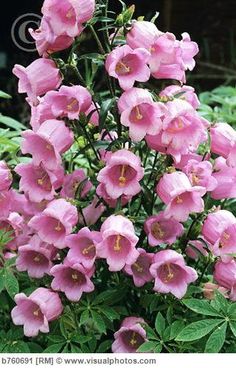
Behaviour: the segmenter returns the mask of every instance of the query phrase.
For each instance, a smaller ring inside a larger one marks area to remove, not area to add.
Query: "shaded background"
[[[155,24],[163,31],[169,31],[174,33],[178,39],[182,32],[187,31],[191,36],[192,40],[198,42],[200,48],[200,52],[196,59],[197,65],[193,72],[189,73],[187,81],[189,84],[193,84],[197,91],[202,91],[209,90],[221,84],[235,84],[236,74],[236,0],[230,0],[158,0],[123,0],[129,5],[136,4],[136,10],[135,17],[145,15],[147,19],[151,19],[157,10],[160,14]],[[11,27],[16,18],[23,14],[30,13],[40,14],[40,10],[43,0],[24,0],[16,1],[10,0],[4,3],[4,9],[1,13],[0,32],[1,36],[0,55],[0,88],[15,96],[16,80],[11,74],[12,67],[16,63],[27,65],[38,57],[37,52],[26,52],[19,49],[12,40],[11,33]],[[121,6],[118,0],[110,0],[110,8],[118,13],[121,11]],[[93,40],[90,40],[90,47],[93,48]],[[36,28],[35,24],[31,24],[33,28]],[[17,110],[13,108],[12,114]]]

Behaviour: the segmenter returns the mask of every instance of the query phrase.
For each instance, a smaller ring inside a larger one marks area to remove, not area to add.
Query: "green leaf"
[[[5,287],[9,295],[13,300],[14,298],[14,297],[19,291],[19,286],[18,281],[14,275],[11,271],[6,269],[5,272]]]
[[[155,340],[159,340],[159,339],[155,332],[151,327],[146,324],[141,325],[144,327],[147,333],[147,338],[150,339]]]
[[[221,316],[221,314],[211,306],[209,302],[205,300],[192,299],[188,299],[182,301],[185,306],[186,306],[193,311],[200,314],[211,316],[217,316],[217,317]]]
[[[111,349],[112,340],[106,340],[101,343],[96,351],[96,353],[104,353]]]
[[[30,350],[26,342],[20,341],[13,341],[12,343],[7,345],[3,351],[3,352],[10,353],[30,353]]]
[[[97,329],[100,333],[105,333],[106,331],[106,326],[104,321],[101,315],[98,313],[94,311],[91,311],[92,316],[93,320],[94,323]]]
[[[218,353],[221,349],[225,341],[227,325],[227,322],[224,322],[222,325],[217,327],[215,331],[211,334],[207,341],[205,348],[205,352],[208,353]]]
[[[71,349],[71,353],[82,353],[82,351],[79,347],[74,344],[70,344]]]
[[[120,315],[113,309],[110,307],[102,305],[100,309],[100,312],[104,314],[110,321],[112,321],[116,319],[120,319]]]
[[[0,269],[0,294],[1,292],[5,287],[5,271],[4,269]]]
[[[182,320],[177,320],[173,322],[171,326],[170,339],[171,340],[175,338],[180,332],[182,330],[183,330],[185,324],[184,323]]]
[[[102,102],[100,109],[99,124],[99,132],[101,132],[104,126],[108,113],[111,109],[115,102],[115,98],[111,98]]]
[[[143,343],[137,350],[137,352],[143,353],[154,352],[157,344],[155,342],[147,341]]]
[[[89,312],[90,311],[87,310],[83,311],[80,317],[80,325],[84,325],[84,324],[86,325],[87,324],[89,319],[90,319]]]
[[[165,320],[161,313],[162,312],[159,312],[156,317],[155,324],[155,328],[158,334],[162,337],[163,335],[163,333],[165,329]]]
[[[102,304],[111,305],[116,303],[125,297],[125,296],[127,289],[126,287],[122,287],[124,288],[109,290],[105,291],[101,293],[93,300],[92,305]]]
[[[1,90],[0,91],[0,98],[9,99],[13,98],[12,97],[12,96],[6,93]]]
[[[195,322],[194,322],[184,328],[178,335],[175,340],[180,341],[193,341],[201,338],[206,335],[210,332],[217,326],[221,323],[222,323],[222,319],[207,319]]]
[[[234,336],[236,337],[236,321],[230,321],[230,328]]]
[[[47,347],[43,352],[44,353],[56,353],[60,352],[60,351],[64,345],[64,343],[56,343],[58,344],[54,344]]]
[[[65,342],[65,338],[63,336],[59,335],[48,335],[47,338],[48,336],[48,340],[54,343],[61,343]]]
[[[236,319],[236,303],[233,303],[229,305],[227,314],[230,318],[231,319]]]
[[[24,130],[27,128],[24,125],[12,118],[5,116],[0,113],[0,123],[1,123],[15,130]]]

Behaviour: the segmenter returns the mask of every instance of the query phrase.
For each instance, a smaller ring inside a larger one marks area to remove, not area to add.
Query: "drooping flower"
[[[184,173],[180,172],[175,172],[168,174],[169,173],[164,174],[157,185],[156,190],[157,193],[161,199],[167,206],[164,212],[166,218],[172,217],[178,221],[186,221],[190,213],[194,212],[199,213],[204,210],[204,202],[201,197],[206,193],[206,188],[199,186],[192,186],[188,178]]]
[[[99,199],[96,197],[94,197],[94,198],[90,204],[86,207],[81,210],[81,213],[79,213],[79,217],[78,222],[84,226],[89,226],[95,224],[101,216],[105,210],[106,208],[103,203],[99,203]]]
[[[15,212],[11,212],[8,217],[0,219],[0,230],[5,230],[3,231],[8,232],[9,238],[9,242],[5,244],[4,248],[12,250],[15,250],[26,241],[27,241],[28,237],[27,230],[27,226],[24,221],[24,219],[19,213]]]
[[[207,256],[208,254],[207,249],[203,242],[198,240],[190,240],[188,244],[185,250],[185,251],[189,258],[191,258],[195,260],[199,259],[200,256]]]
[[[67,245],[70,249],[67,255],[68,261],[76,263],[80,263],[87,269],[91,269],[95,261],[97,254],[96,247],[97,243],[101,242],[101,237],[100,232],[94,231],[90,231],[88,227],[84,227],[76,234],[69,235],[67,238]]]
[[[10,190],[0,191],[0,218],[6,218],[9,216],[12,205],[12,194],[11,196],[12,191],[11,188]]]
[[[52,266],[52,260],[56,254],[56,250],[53,245],[42,242],[40,238],[36,234],[30,239],[29,243],[19,247],[18,251],[18,255],[16,261],[16,266],[17,270],[21,272],[23,271],[27,271],[29,276],[35,278],[42,278],[45,274],[49,274],[50,270]]]
[[[5,161],[0,161],[0,191],[4,191],[9,189],[12,183],[12,175],[10,170],[7,165]]]
[[[73,228],[76,224],[78,220],[78,215],[76,207],[71,204],[63,199],[56,199],[49,203],[44,211],[36,215],[30,220],[28,225],[37,232],[42,241],[47,243],[52,244],[56,247],[61,249],[66,247],[66,242],[65,240],[66,236],[70,234]]]
[[[215,161],[214,167],[213,176],[217,181],[217,185],[216,187],[210,194],[212,198],[217,200],[220,199],[235,198],[236,196],[236,165],[235,167],[231,167],[227,165],[226,159],[222,157],[218,157]]]
[[[111,155],[109,159],[106,163],[106,167],[101,170],[98,174],[97,180],[105,185],[106,192],[111,198],[116,199],[123,194],[129,196],[133,196],[139,192],[140,192],[141,188],[139,181],[143,178],[144,172],[143,168],[141,167],[141,163],[140,158],[133,153],[125,149],[117,151]]]
[[[235,259],[231,259],[227,262],[219,261],[215,264],[215,268],[214,273],[213,275],[216,282],[221,286],[225,288],[230,291],[229,297],[232,301],[236,301],[236,263]]]
[[[92,18],[95,8],[95,0],[45,0],[42,8],[42,12],[49,22],[51,27],[53,31],[57,36],[62,35],[67,35],[71,37],[76,37],[81,33],[83,29],[82,24]]]
[[[45,288],[38,288],[32,293],[28,297],[23,293],[17,294],[14,299],[17,305],[17,306],[12,309],[11,315],[14,325],[24,325],[24,335],[28,337],[33,337],[38,335],[39,331],[45,333],[49,333],[49,327],[48,322],[49,322],[58,318],[62,312],[63,308],[61,301],[57,293]]]
[[[236,132],[229,124],[225,123],[216,123],[215,125],[211,127],[210,131],[211,143],[211,152],[215,153],[225,158],[228,165],[233,167],[236,166],[236,158],[235,154],[236,140]]]
[[[147,65],[147,62],[150,56],[150,54],[146,49],[142,48],[138,48],[134,50],[127,45],[123,45],[113,49],[107,57],[105,65],[107,71],[109,75],[117,79],[118,79],[120,86],[123,90],[127,90],[133,87],[135,81],[142,82],[146,82],[150,77],[150,70]]]
[[[21,176],[19,186],[21,191],[28,195],[29,199],[34,202],[40,202],[43,200],[52,200],[56,194],[55,190],[61,186],[63,180],[64,172],[62,166],[55,167],[56,171],[50,171],[45,168],[42,164],[40,166],[36,166],[32,163],[26,164],[22,163],[15,166],[15,172]]]
[[[197,277],[197,272],[192,268],[186,265],[184,259],[182,255],[173,250],[163,250],[155,254],[153,261],[153,263],[150,268],[150,272],[155,279],[154,290],[163,294],[169,293],[173,294],[176,298],[181,299],[186,293],[188,284],[196,281]]]
[[[37,167],[43,162],[44,167],[50,170],[55,170],[56,167],[61,164],[61,159],[60,155],[69,149],[73,142],[73,134],[71,130],[67,128],[64,122],[54,119],[52,120],[48,120],[43,123],[36,132],[31,130],[27,130],[22,133],[23,140],[21,146],[21,150],[23,154],[31,154],[33,158],[33,162]]]
[[[37,97],[43,95],[47,92],[54,89],[58,88],[60,85],[62,80],[59,69],[57,67],[54,61],[50,59],[41,58],[34,61],[26,68],[20,65],[16,64],[13,69],[13,74],[17,76],[19,79],[18,89],[19,93],[27,93],[29,99],[34,105],[38,105],[38,101]]]
[[[117,200],[119,199],[114,199],[109,196],[106,190],[106,187],[104,183],[100,183],[96,189],[96,191],[97,195],[103,199],[111,208],[115,208],[117,204]],[[121,206],[124,206],[131,200],[132,196],[122,195],[121,196]]]
[[[44,98],[45,103],[51,106],[51,111],[55,118],[62,117],[67,117],[72,120],[79,118],[79,114],[83,112],[83,113],[87,114],[87,110],[90,108],[92,101],[91,95],[86,88],[78,85],[76,86],[66,86],[62,85],[58,91],[51,91],[46,94]]]
[[[75,170],[70,174],[65,175],[60,195],[65,198],[75,198],[75,194],[80,195],[80,198],[84,198],[90,190],[92,188],[92,184],[87,177],[83,169],[79,169]]]
[[[142,318],[134,317],[126,317],[123,321],[119,330],[114,334],[115,340],[112,345],[112,353],[136,353],[138,349],[147,339],[145,329],[141,326],[146,322]]]
[[[144,227],[145,231],[148,236],[148,242],[150,246],[156,246],[162,244],[172,244],[176,241],[177,237],[181,236],[184,230],[183,225],[174,219],[166,219],[164,212],[160,212],[158,215],[150,216],[145,222]]]
[[[213,169],[212,164],[208,161],[205,160],[200,162],[196,160],[192,160],[190,159],[187,164],[184,168],[183,170],[187,175],[190,181],[193,186],[201,186],[206,188],[206,191],[212,191],[216,188],[217,184],[217,180],[212,175]]]
[[[132,265],[125,265],[124,269],[126,273],[132,276],[135,286],[140,287],[142,286],[153,279],[152,275],[150,273],[149,269],[153,259],[154,254],[152,253],[148,253],[142,248],[136,248],[139,253],[139,255],[136,260]]]
[[[219,240],[226,229],[231,226],[231,225],[236,224],[236,219],[232,213],[226,210],[218,210],[218,211],[208,214],[203,224],[202,230],[202,234],[207,241],[213,245]]]
[[[118,102],[119,110],[121,114],[121,123],[125,126],[129,127],[129,135],[132,140],[136,142],[140,141],[144,138],[146,134],[154,135],[160,133],[162,126],[162,122],[161,117],[165,116],[164,115],[165,109],[163,104],[156,102],[154,102],[152,96],[149,91],[144,89],[138,88],[132,88],[122,94]]]
[[[64,292],[68,299],[75,302],[79,301],[81,297],[83,292],[88,293],[94,291],[94,285],[90,279],[94,271],[93,269],[88,270],[83,267],[80,263],[72,262],[65,258],[63,264],[55,265],[51,270],[51,274],[54,278],[51,285],[52,289]]]
[[[171,100],[175,98],[176,98],[187,101],[194,109],[196,109],[200,106],[200,102],[197,96],[193,87],[191,86],[183,85],[185,86],[174,85],[170,85],[160,92],[159,95],[162,99],[162,100],[166,100],[170,99]]]
[[[100,243],[97,244],[97,253],[100,258],[105,258],[109,266],[109,271],[118,271],[122,269],[126,264],[130,265],[134,263],[139,255],[139,253],[135,247],[138,241],[138,238],[135,234],[134,228],[132,222],[126,218],[120,215],[111,215],[103,223],[100,231],[102,239]]]
[[[154,23],[146,21],[134,21],[131,28],[129,32],[127,33],[126,40],[129,46],[134,49],[141,47],[143,47],[149,50],[154,43],[157,38],[163,34],[164,33],[159,30],[158,30]]]

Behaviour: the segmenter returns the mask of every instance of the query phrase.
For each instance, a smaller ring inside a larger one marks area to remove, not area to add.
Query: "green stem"
[[[100,40],[94,28],[90,23],[89,26],[89,27],[94,37],[94,38],[96,41],[100,51],[104,56],[106,53]]]
[[[85,135],[85,136],[89,143],[95,155],[97,160],[100,161],[100,156],[98,152],[96,150],[90,137],[85,127],[81,124],[79,124]]]

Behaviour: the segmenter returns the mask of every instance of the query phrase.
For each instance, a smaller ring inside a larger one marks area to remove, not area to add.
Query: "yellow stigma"
[[[156,222],[152,224],[151,228],[151,232],[153,236],[157,239],[162,239],[164,237],[165,233],[162,229],[159,223],[157,222]]]
[[[40,262],[41,259],[39,255],[36,256],[32,259],[36,262]]]
[[[137,272],[141,273],[142,271],[143,273],[143,267],[142,267],[136,262],[132,265],[136,268]]]
[[[74,280],[78,280],[78,275],[76,273],[72,273],[71,278]]]
[[[86,255],[87,254],[88,254],[90,250],[95,248],[95,246],[96,245],[92,244],[87,247],[83,249],[82,254]]]
[[[176,198],[176,203],[179,204],[183,203],[183,201],[178,195]]]
[[[52,145],[51,144],[47,144],[46,146],[46,150],[47,149],[51,151],[52,149]]]
[[[199,183],[199,179],[197,175],[193,174],[192,175],[192,179],[193,185],[197,185]]]
[[[37,182],[39,185],[43,185],[44,184],[44,180],[41,178],[42,179],[38,179]]]
[[[58,220],[57,226],[55,228],[56,231],[61,231],[62,229],[60,225],[60,223]]]
[[[131,70],[131,68],[121,61],[119,61],[116,66],[116,73],[120,73],[125,74],[129,73]]]
[[[121,171],[119,179],[119,186],[124,186],[126,182],[125,174],[126,170],[126,165],[122,165]]]
[[[67,106],[67,110],[72,110],[74,106],[75,105],[76,105],[78,101],[75,99],[73,99]]]
[[[140,110],[138,106],[135,107],[136,113],[136,118],[137,120],[141,120],[143,117],[143,116],[140,112]]]
[[[149,49],[149,50],[151,53],[155,51],[155,49],[152,45]]]
[[[70,19],[73,15],[73,12],[71,8],[67,13],[66,16],[66,18]]]
[[[137,342],[136,338],[135,340],[136,333],[134,332],[133,332],[130,342],[130,343],[133,347]]]
[[[38,316],[39,314],[39,308],[33,312],[34,317],[35,316]]]
[[[120,251],[121,249],[120,240],[121,242],[121,235],[118,234],[116,237],[115,245],[114,245],[113,249],[116,251]]]
[[[165,264],[165,268],[166,268],[168,273],[164,281],[166,283],[167,283],[173,279],[174,277],[174,273],[173,273],[171,268],[169,264],[167,264],[169,263]]]
[[[184,125],[183,121],[179,118],[177,121],[177,126],[180,130],[181,129],[185,126]]]
[[[230,236],[228,233],[224,232],[223,234],[223,238],[227,240],[231,237]]]

